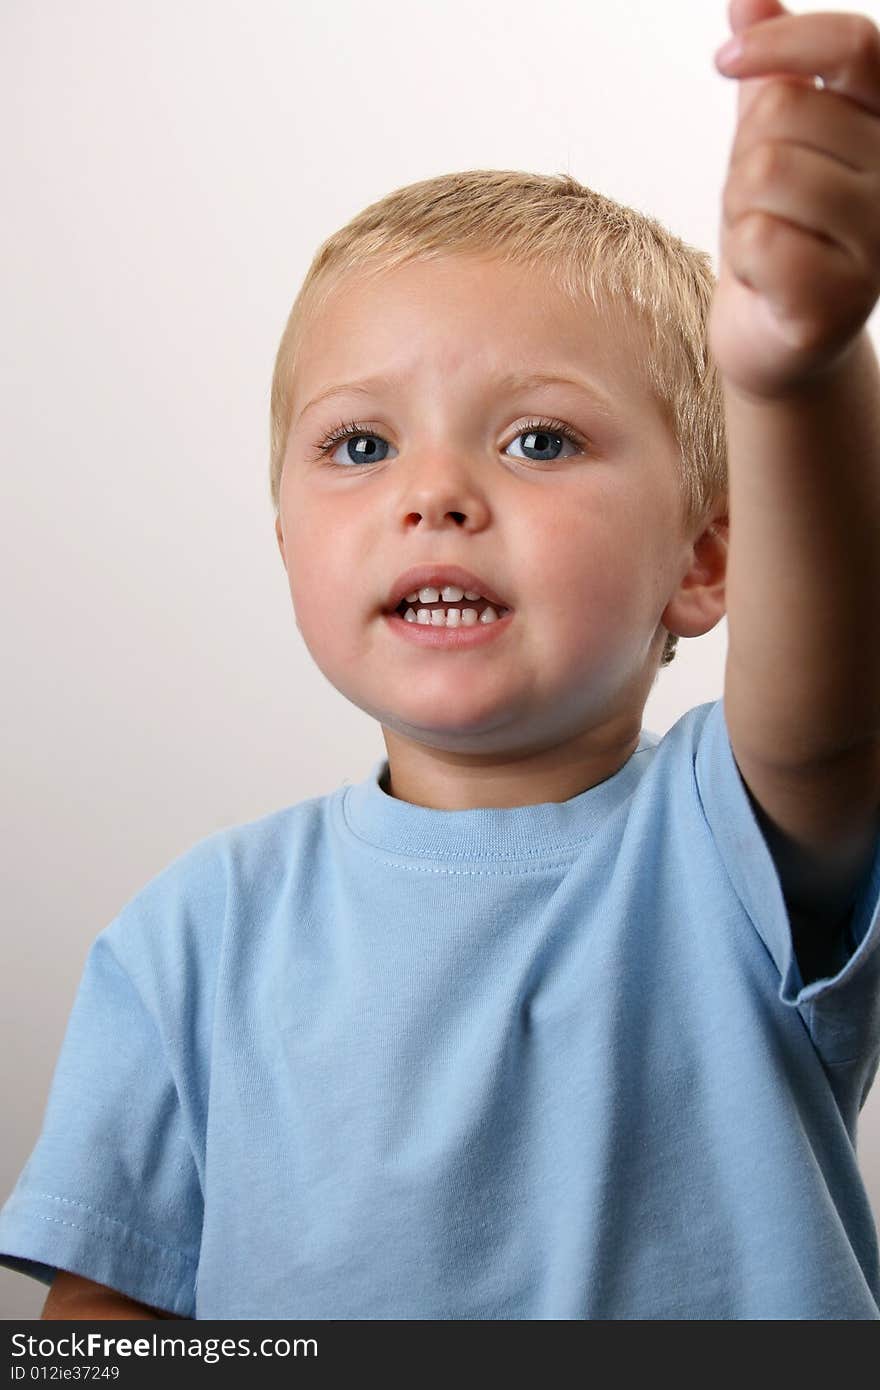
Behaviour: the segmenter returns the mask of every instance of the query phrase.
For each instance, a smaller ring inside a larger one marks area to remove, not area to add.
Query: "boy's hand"
[[[715,58],[720,71],[739,80],[737,125],[724,192],[719,277],[710,312],[709,349],[725,382],[747,395],[780,399],[835,366],[847,353],[874,308],[880,289],[880,31],[866,16],[839,13],[792,15],[776,0],[731,0],[728,14],[734,34],[743,40],[743,56],[728,62]]]

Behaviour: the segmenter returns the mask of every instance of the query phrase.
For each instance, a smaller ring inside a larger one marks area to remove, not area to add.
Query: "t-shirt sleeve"
[[[835,974],[804,984],[799,968],[791,924],[779,876],[734,757],[721,699],[712,704],[698,735],[695,751],[695,775],[702,809],[730,881],[775,964],[780,978],[778,997],[785,1004],[797,1008],[823,1061],[832,1066],[857,1065],[863,1068],[863,1102],[880,1058],[880,837],[877,841],[873,861],[860,889],[848,927],[847,952]]]
[[[96,938],[88,954],[52,1081],[40,1136],[0,1214],[0,1263],[48,1284],[60,1268],[113,1288],[131,1298],[187,1317],[194,1316],[196,1275],[203,1213],[202,1187],[173,1070],[159,1027],[113,948],[107,929]]]

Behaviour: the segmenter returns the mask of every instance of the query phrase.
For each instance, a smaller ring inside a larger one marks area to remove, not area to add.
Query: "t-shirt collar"
[[[342,814],[348,830],[369,846],[407,856],[434,860],[505,861],[546,859],[578,850],[631,794],[650,760],[645,754],[659,743],[658,736],[642,729],[637,749],[614,775],[563,802],[550,802],[514,807],[484,807],[449,811],[425,807],[393,797],[387,791],[389,768],[387,757],[376,760],[365,780],[342,788]]]

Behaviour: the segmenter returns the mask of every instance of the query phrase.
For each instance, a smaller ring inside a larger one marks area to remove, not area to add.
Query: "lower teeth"
[[[447,610],[439,609],[418,609],[408,608],[403,616],[405,621],[422,625],[453,627],[475,625],[479,622],[485,624],[492,623],[509,610],[503,609],[499,613],[490,605],[480,614],[476,609],[468,608],[461,610],[453,608]]]

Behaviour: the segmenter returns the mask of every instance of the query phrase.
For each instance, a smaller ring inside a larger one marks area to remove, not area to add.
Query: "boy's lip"
[[[510,604],[496,593],[488,581],[458,565],[441,562],[425,564],[411,568],[401,574],[394,583],[388,598],[386,612],[393,613],[402,599],[415,590],[427,587],[441,588],[447,585],[454,585],[466,591],[478,592],[496,607],[512,608]]]

